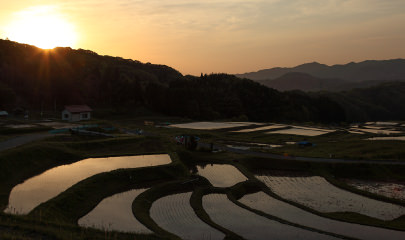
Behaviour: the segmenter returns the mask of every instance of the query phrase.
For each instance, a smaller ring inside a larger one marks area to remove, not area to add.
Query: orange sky
[[[195,74],[216,72],[239,73],[280,66],[293,66],[307,62],[316,61],[327,64],[338,64],[369,59],[382,59],[405,58],[405,1],[401,0],[254,0],[247,1],[239,0],[102,0],[0,0],[0,38],[11,38],[10,29],[17,16],[30,16],[26,12],[36,8],[48,9],[46,14],[56,15],[69,25],[77,35],[72,48],[90,49],[100,54],[125,57],[141,61],[167,65],[175,68],[184,74]],[[68,33],[66,23],[63,29]],[[64,33],[54,33],[60,36]]]

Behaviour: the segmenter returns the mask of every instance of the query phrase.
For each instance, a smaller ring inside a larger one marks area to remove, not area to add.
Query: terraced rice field
[[[247,179],[237,168],[231,165],[224,165],[215,164],[211,165],[207,165],[203,167],[201,166],[197,166],[198,174],[203,177],[207,178],[214,187],[230,187],[240,182],[246,181]]]
[[[368,140],[381,140],[388,141],[386,140],[391,141],[405,141],[405,136],[399,136],[395,137],[374,137],[366,139]]]
[[[211,194],[203,196],[203,207],[213,221],[218,224],[243,237],[249,240],[266,240],[270,239],[275,240],[292,240],[298,239],[302,240],[309,239],[307,240],[322,239],[339,239],[334,237],[306,230],[277,222],[258,215],[245,209],[241,208],[233,203],[223,194]]]
[[[75,163],[61,166],[50,169],[39,175],[31,178],[13,188],[9,198],[9,204],[5,211],[6,213],[17,214],[27,214],[33,209],[41,203],[45,202],[61,193],[80,181],[99,173],[106,172],[118,169],[131,168],[136,168],[168,164],[171,162],[170,156],[166,154],[160,154],[158,155],[126,156],[119,157],[93,158],[85,159]]]
[[[208,225],[198,218],[190,205],[189,201],[192,193],[187,193],[177,194],[164,197],[154,202],[150,210],[150,216],[160,227],[184,239],[191,240],[209,240],[222,239],[226,236],[221,232]]]
[[[240,130],[236,131],[232,131],[232,132],[239,133],[246,133],[259,131],[275,129],[283,128],[289,126],[287,125],[275,124],[273,125],[267,126],[255,128],[245,129]]]
[[[405,232],[391,230],[349,223],[333,220],[316,215],[284,202],[276,199],[262,192],[258,192],[258,193],[246,195],[238,201],[251,208],[288,221],[294,223],[324,231],[350,237],[368,240],[378,240],[386,238],[393,240],[398,240],[405,239]]]
[[[400,123],[394,122],[366,122],[366,125],[374,125],[387,126],[385,125],[392,126],[397,125]]]
[[[367,181],[351,179],[345,179],[344,181],[351,186],[361,190],[370,192],[376,194],[392,198],[403,200],[405,200],[405,183],[389,183],[385,182]]]
[[[349,130],[356,131],[360,131],[368,133],[381,134],[387,135],[394,134],[399,134],[403,132],[396,130],[379,129],[363,128],[352,128]]]
[[[316,128],[300,127],[294,127],[287,129],[283,129],[274,131],[266,132],[266,134],[288,134],[292,135],[309,136],[317,136],[332,132],[334,132],[334,130],[320,129]]]
[[[135,189],[126,192],[117,194],[107,198],[102,201],[89,213],[80,219],[79,218],[78,225],[85,227],[91,227],[96,228],[102,230],[113,231],[117,231],[137,233],[153,233],[137,220],[134,216],[132,212],[132,203],[137,196],[147,189]]]
[[[230,128],[240,127],[254,125],[262,125],[262,123],[246,122],[191,122],[193,123],[175,124],[170,125],[170,127],[181,128],[191,129],[204,130],[212,130]]]
[[[405,214],[405,207],[400,206],[371,199],[340,189],[332,185],[323,178],[318,176],[306,177],[273,176],[270,174],[267,175],[255,176],[260,180],[266,184],[274,193],[285,199],[287,199],[321,212],[353,212],[358,213],[383,220],[392,220]]]

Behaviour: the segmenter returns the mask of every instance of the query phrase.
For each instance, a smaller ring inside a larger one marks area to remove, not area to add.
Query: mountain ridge
[[[405,79],[405,59],[397,58],[398,59],[380,60],[366,60],[358,63],[352,62],[345,64],[336,64],[331,66],[319,63],[318,62],[306,63],[293,67],[278,67],[259,70],[255,72],[251,72],[240,74],[235,74],[236,77],[247,78],[255,81],[278,78],[290,72],[297,72],[306,73],[319,78],[335,78],[353,82],[369,81],[374,80],[400,80]]]

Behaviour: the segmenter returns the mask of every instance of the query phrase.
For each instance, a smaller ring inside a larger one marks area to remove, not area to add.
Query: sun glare
[[[14,18],[6,30],[7,36],[10,40],[22,43],[31,44],[44,49],[51,49],[57,47],[74,47],[77,37],[73,25],[68,22],[57,10],[57,8],[48,6],[42,6],[40,7],[34,7],[15,13]]]

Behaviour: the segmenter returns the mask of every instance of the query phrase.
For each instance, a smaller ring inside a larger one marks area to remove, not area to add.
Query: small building
[[[62,112],[62,120],[73,121],[90,120],[91,118],[91,114],[92,110],[89,106],[85,105],[68,105],[70,106],[65,106],[65,108]]]
[[[8,117],[8,112],[6,111],[0,111],[0,117]]]

